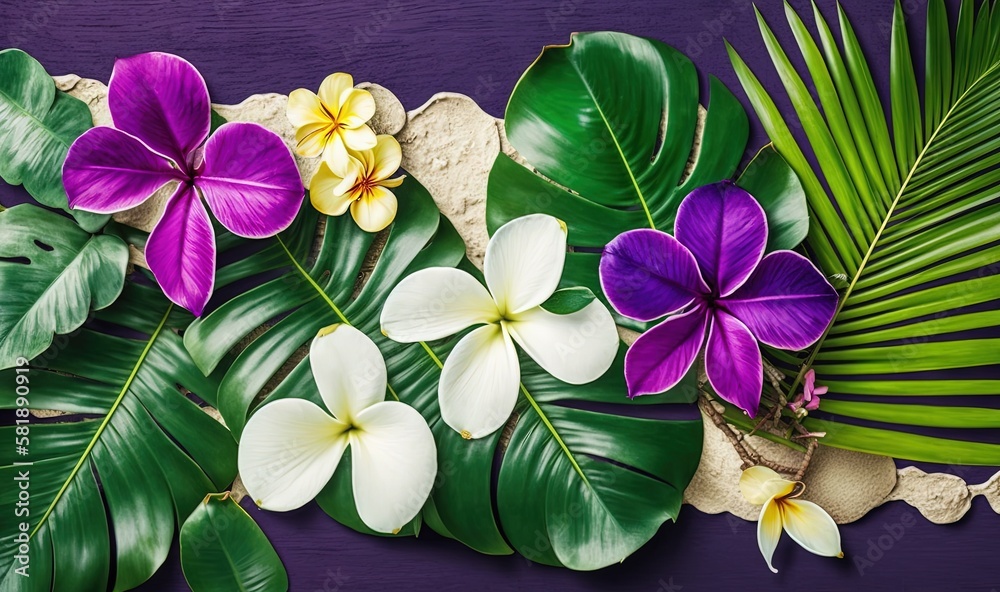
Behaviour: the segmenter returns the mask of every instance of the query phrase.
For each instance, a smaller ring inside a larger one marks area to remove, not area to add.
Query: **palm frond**
[[[886,118],[873,78],[848,17],[839,6],[840,46],[824,16],[812,5],[817,34],[812,34],[797,13],[786,4],[785,13],[807,72],[798,72],[761,14],[756,13],[764,42],[808,140],[801,145],[759,80],[732,47],[728,46],[733,67],[776,149],[798,173],[806,192],[813,222],[805,247],[827,275],[846,274],[848,279],[835,320],[805,360],[799,375],[784,386],[794,393],[805,369],[812,367],[831,390],[819,418],[806,421],[809,429],[828,432],[824,444],[923,461],[987,465],[1000,463],[1000,447],[974,428],[1000,429],[998,366],[1000,362],[1000,279],[996,262],[1000,259],[1000,49],[1000,14],[988,0],[976,8],[972,0],[963,0],[953,38],[943,0],[929,0],[922,102],[902,7],[896,2],[891,31],[890,116]],[[954,396],[983,395],[979,405],[958,404]],[[921,404],[896,402],[900,396],[920,397]],[[819,101],[810,94],[804,74],[808,74]],[[806,155],[811,152],[819,166],[814,170]]]

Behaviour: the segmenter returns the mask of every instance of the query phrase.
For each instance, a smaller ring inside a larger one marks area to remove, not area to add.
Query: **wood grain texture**
[[[151,50],[175,52],[191,60],[207,78],[214,102],[237,103],[250,94],[316,87],[330,71],[351,71],[357,80],[375,81],[393,90],[410,110],[440,90],[470,95],[487,111],[500,117],[514,83],[545,44],[565,43],[572,31],[615,30],[662,39],[688,54],[705,73],[715,74],[745,101],[725,54],[722,37],[729,39],[770,88],[779,84],[759,37],[749,0],[680,1],[600,0],[378,0],[350,2],[215,0],[90,0],[0,0],[0,47],[17,46],[37,57],[54,75],[68,72],[107,81],[115,58]],[[846,560],[813,557],[785,537],[775,556],[778,575],[770,575],[756,547],[755,525],[727,515],[709,517],[686,506],[677,525],[667,525],[652,542],[622,564],[594,573],[576,573],[535,565],[519,557],[484,557],[426,530],[419,540],[388,540],[358,535],[329,520],[315,505],[288,514],[270,514],[250,508],[287,566],[293,591],[341,592],[375,590],[546,590],[722,591],[727,590],[1000,590],[1000,572],[995,568],[997,515],[978,497],[968,515],[956,525],[932,526],[909,506],[893,503],[842,529]],[[842,0],[868,56],[884,99],[886,95],[891,0]],[[165,592],[187,590],[175,552],[143,590]],[[913,40],[923,39],[925,0],[903,0]],[[783,43],[791,40],[779,1],[758,2]],[[974,483],[984,479],[995,470],[928,466],[928,470],[953,472]],[[5,206],[25,200],[23,190],[0,185],[0,200]],[[759,125],[753,122],[749,156],[766,141]],[[826,18],[836,20],[835,3],[821,0]],[[808,1],[791,2],[799,11],[809,11]]]

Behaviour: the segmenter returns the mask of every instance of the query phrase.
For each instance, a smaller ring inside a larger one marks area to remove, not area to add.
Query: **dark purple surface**
[[[616,30],[662,39],[688,54],[704,73],[713,73],[744,98],[727,60],[722,37],[729,39],[770,89],[778,85],[757,30],[749,1],[662,2],[574,0],[470,0],[431,3],[403,0],[255,3],[241,0],[99,1],[72,4],[67,0],[0,0],[0,47],[17,46],[37,57],[54,74],[70,72],[107,81],[115,57],[153,50],[178,53],[193,62],[207,78],[214,102],[237,103],[250,94],[316,87],[328,73],[344,70],[392,89],[408,109],[414,109],[437,91],[466,93],[493,115],[501,115],[511,88],[544,44],[565,43],[571,31]],[[250,508],[277,548],[288,569],[293,591],[410,590],[644,590],[648,591],[705,590],[999,590],[997,518],[984,499],[976,498],[969,514],[957,524],[940,526],[929,523],[907,504],[894,503],[876,510],[857,523],[841,526],[846,560],[812,557],[785,537],[774,558],[781,573],[771,576],[757,550],[754,524],[725,515],[711,517],[686,506],[677,525],[667,525],[649,544],[621,565],[585,575],[532,564],[519,557],[485,557],[427,531],[417,540],[388,540],[358,535],[330,520],[314,505],[289,514],[269,514]],[[844,0],[885,98],[891,2],[887,0]],[[174,552],[162,570],[142,589],[152,591],[187,590]],[[925,1],[904,0],[914,48],[921,52]],[[778,1],[768,1],[762,10],[783,41],[791,40]],[[929,466],[980,483],[997,469]],[[7,205],[24,199],[23,190],[0,185],[0,200]],[[766,141],[754,118],[748,156]],[[823,1],[825,15],[835,20],[833,1]],[[808,3],[798,0],[791,4],[808,15]]]

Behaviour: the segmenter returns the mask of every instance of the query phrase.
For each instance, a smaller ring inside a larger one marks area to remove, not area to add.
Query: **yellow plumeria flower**
[[[323,161],[334,171],[345,172],[349,162],[348,150],[360,151],[374,148],[376,144],[376,135],[366,124],[375,113],[376,107],[373,97],[368,91],[354,88],[353,76],[345,73],[334,73],[324,80],[317,95],[306,89],[295,89],[289,96],[287,115],[292,125],[296,127],[296,152],[305,157],[323,156]]]
[[[397,209],[397,199],[390,189],[400,185],[405,177],[390,178],[399,168],[401,161],[401,149],[399,143],[391,135],[379,135],[373,149],[350,154],[347,169],[343,174],[339,174],[324,161],[310,183],[310,195],[313,206],[319,211],[332,216],[340,216],[350,209],[353,218],[362,229],[368,232],[377,232],[388,226],[394,219]]]
[[[772,572],[778,573],[772,565],[772,557],[783,530],[787,532],[794,541],[807,550],[817,555],[843,558],[839,528],[829,514],[816,504],[808,501],[796,499],[805,488],[801,483],[784,479],[772,469],[758,465],[744,470],[740,479],[740,489],[747,501],[755,505],[762,504],[758,525],[758,542],[760,550]]]

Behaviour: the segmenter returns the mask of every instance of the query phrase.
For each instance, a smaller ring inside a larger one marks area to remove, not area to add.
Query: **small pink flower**
[[[805,375],[803,391],[795,400],[788,404],[789,408],[797,412],[803,408],[807,411],[813,411],[819,408],[820,404],[820,396],[828,393],[828,387],[824,386],[819,387],[815,386],[815,371],[811,368]]]

